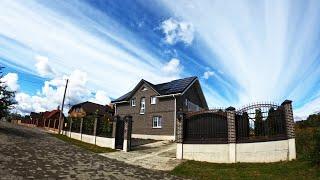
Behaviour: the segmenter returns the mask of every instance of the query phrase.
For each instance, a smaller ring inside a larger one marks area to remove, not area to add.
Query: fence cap
[[[237,110],[233,107],[231,106],[225,109],[228,111],[233,111]]]
[[[291,104],[293,102],[290,100],[286,100],[280,105]]]

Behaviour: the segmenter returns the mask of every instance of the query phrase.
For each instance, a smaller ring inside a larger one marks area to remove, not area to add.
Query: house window
[[[157,99],[154,95],[152,98],[151,96],[150,102],[151,100],[151,104],[156,104],[156,99]]]
[[[140,108],[140,114],[144,114],[145,112],[145,98],[141,98],[140,106],[141,110]]]
[[[188,106],[188,99],[185,99],[185,106]]]
[[[136,106],[136,98],[132,98],[134,99],[131,99],[131,106],[134,106],[132,107]]]
[[[149,90],[145,87],[144,87],[140,90],[143,91]]]
[[[152,128],[162,128],[161,121],[162,121],[162,117],[158,116],[154,116],[156,117],[153,117],[152,122]]]

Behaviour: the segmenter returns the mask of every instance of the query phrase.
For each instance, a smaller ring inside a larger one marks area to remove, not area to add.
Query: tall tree
[[[15,94],[15,92],[8,89],[8,87],[5,82],[2,81],[3,75],[3,71],[2,71],[4,67],[0,66],[0,118],[8,116],[10,110],[15,103],[16,105],[16,101],[14,100]]]
[[[255,126],[254,128],[255,136],[259,136],[263,135],[263,117],[261,109],[256,109],[255,112],[255,119],[254,126]]]

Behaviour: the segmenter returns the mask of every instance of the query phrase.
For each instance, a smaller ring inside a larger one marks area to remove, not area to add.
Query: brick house
[[[114,110],[111,106],[107,105],[102,105],[87,101],[72,106],[68,112],[69,116],[70,117],[77,118],[81,118],[89,115],[93,115],[95,114],[99,116],[103,116],[108,115],[106,116],[112,117],[114,114]]]
[[[197,77],[189,77],[182,79],[174,80],[166,83],[154,84],[142,79],[135,87],[132,91],[112,101],[115,107],[115,115],[122,117],[127,115],[131,115],[133,119],[132,132],[132,138],[167,140],[176,140],[176,128],[177,112],[180,111],[186,112],[191,111],[197,111],[203,109],[209,109],[201,88],[200,83]]]

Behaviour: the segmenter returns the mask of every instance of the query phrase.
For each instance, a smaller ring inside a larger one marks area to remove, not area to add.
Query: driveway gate
[[[124,133],[124,120],[121,118],[120,117],[116,123],[116,129],[115,144],[115,148],[118,149],[123,149]]]

